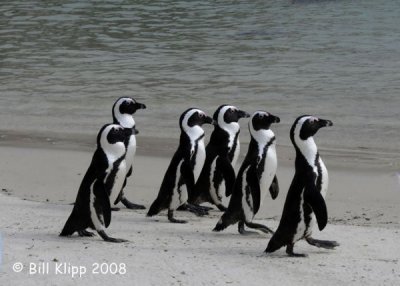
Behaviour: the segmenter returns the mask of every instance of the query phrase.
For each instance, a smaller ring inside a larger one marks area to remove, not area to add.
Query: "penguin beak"
[[[333,126],[333,125],[332,121],[323,119],[319,119],[318,122],[319,120],[319,126],[320,128],[324,127],[328,127]]]
[[[280,118],[276,116],[274,116],[273,115],[274,119],[273,123],[279,123],[280,122]]]
[[[238,116],[239,120],[241,118],[249,118],[250,116],[250,114],[244,111],[240,110],[238,112]]]
[[[215,121],[211,118],[212,117],[206,116],[204,120],[204,123],[207,124],[211,124],[215,125]]]
[[[138,109],[146,109],[146,105],[141,103],[136,102],[137,108]]]

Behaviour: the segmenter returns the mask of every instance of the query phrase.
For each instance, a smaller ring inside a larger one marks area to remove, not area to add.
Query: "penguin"
[[[290,138],[296,152],[294,177],[288,191],[279,225],[275,233],[271,238],[265,251],[267,253],[273,252],[286,245],[286,253],[290,256],[303,257],[307,255],[299,254],[293,252],[294,244],[299,240],[304,239],[311,245],[328,249],[332,249],[340,245],[335,241],[326,241],[313,239],[311,235],[316,222],[320,231],[324,229],[327,223],[328,217],[325,199],[329,181],[327,169],[319,154],[318,149],[313,137],[320,128],[334,125],[331,121],[304,114],[296,119],[290,131]]]
[[[145,206],[133,203],[128,200],[125,196],[123,190],[125,187],[127,182],[127,178],[131,176],[132,173],[134,157],[136,152],[136,134],[138,134],[133,116],[136,111],[140,109],[146,109],[146,105],[138,102],[134,99],[129,97],[121,97],[115,101],[112,110],[113,123],[122,126],[123,128],[132,130],[131,135],[125,142],[126,152],[126,162],[128,171],[121,190],[121,194],[117,197],[120,200],[111,201],[112,209],[114,210],[118,210],[118,208],[114,207],[119,201],[123,204],[129,209],[145,209]]]
[[[174,212],[178,207],[187,203],[188,196],[193,190],[195,183],[199,176],[204,164],[205,154],[204,137],[205,133],[201,126],[204,124],[213,124],[213,119],[197,108],[188,108],[180,117],[179,121],[181,132],[179,145],[168,167],[163,180],[157,197],[149,209],[147,216],[154,216],[164,209],[168,209],[168,218],[171,223],[187,223],[183,220],[174,219]],[[188,209],[192,206],[188,204]],[[193,211],[196,212],[195,208]]]
[[[206,148],[206,158],[205,163],[198,180],[195,185],[193,195],[189,198],[189,202],[196,204],[200,204],[204,202],[208,202],[217,206],[221,211],[225,211],[226,207],[222,203],[223,196],[230,197],[236,176],[234,169],[240,152],[239,134],[240,130],[239,119],[251,117],[248,113],[230,105],[220,105],[214,114],[213,119],[216,123]],[[225,194],[223,194],[223,184],[225,180]]]
[[[76,232],[81,236],[92,236],[95,234],[86,230],[88,228],[95,229],[104,240],[110,242],[124,242],[127,240],[110,237],[104,232],[111,222],[111,208],[110,199],[115,194],[119,194],[125,180],[127,171],[125,158],[126,154],[125,141],[131,134],[132,130],[123,128],[119,125],[113,124],[107,124],[102,127],[97,136],[97,148],[94,154],[90,165],[81,183],[72,212],[59,236],[69,236]]]
[[[273,233],[273,231],[266,226],[251,222],[260,208],[268,191],[274,201],[279,194],[279,186],[276,174],[277,166],[276,143],[275,135],[270,128],[271,124],[280,122],[280,118],[264,111],[256,111],[251,117],[249,124],[249,128],[251,139],[246,156],[239,170],[230,202],[227,209],[216,225],[213,231],[220,231],[233,224],[239,221],[238,228],[239,234],[246,234],[251,233],[244,230],[244,225],[260,230],[266,233]]]

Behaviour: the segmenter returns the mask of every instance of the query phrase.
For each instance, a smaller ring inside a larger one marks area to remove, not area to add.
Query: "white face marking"
[[[135,126],[135,122],[133,116],[129,114],[121,114],[120,111],[120,107],[123,102],[128,101],[132,102],[134,101],[130,98],[122,98],[118,100],[114,107],[114,114],[119,124],[125,128],[132,128]]]
[[[294,140],[297,146],[306,159],[310,166],[314,167],[314,171],[317,175],[318,171],[316,165],[315,167],[315,162],[316,156],[318,151],[317,146],[312,136],[311,136],[305,140],[300,139],[300,132],[303,125],[308,119],[315,119],[315,117],[309,116],[305,116],[298,121],[296,126],[294,130]]]
[[[197,125],[191,127],[188,125],[188,121],[193,114],[197,112],[201,115],[206,116],[204,112],[198,109],[192,109],[185,115],[182,121],[182,126],[183,130],[189,137],[191,141],[191,145],[192,147],[191,152],[194,152],[194,148],[196,140],[198,140],[205,133],[201,126]]]
[[[261,129],[256,131],[253,126],[253,117],[259,115],[257,114],[263,115],[265,114],[270,115],[266,112],[260,111],[256,111],[250,119],[249,124],[249,128],[251,136],[257,141],[259,148],[259,155],[257,155],[261,158],[264,151],[265,146],[271,141],[271,139],[275,137],[274,132],[270,129]]]
[[[219,126],[229,134],[229,139],[228,146],[230,150],[234,144],[234,140],[236,136],[240,129],[240,126],[238,122],[236,122],[226,123],[224,120],[224,116],[226,112],[230,109],[237,110],[237,108],[233,106],[224,106],[220,111],[218,115],[217,122]]]

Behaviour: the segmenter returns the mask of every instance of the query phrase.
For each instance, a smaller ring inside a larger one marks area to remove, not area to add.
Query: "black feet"
[[[102,230],[103,231],[98,231],[98,234],[102,237],[104,241],[111,242],[115,243],[128,242],[128,240],[115,238],[110,237]]]
[[[116,207],[114,207],[110,209],[112,210],[110,211],[120,211],[120,208]]]
[[[274,230],[273,232],[271,229],[264,225],[256,223],[250,222],[245,222],[246,226],[251,228],[256,229],[268,234],[274,234]]]
[[[95,234],[92,232],[91,232],[84,230],[80,230],[82,231],[78,231],[78,235],[82,237],[93,237]]]
[[[223,206],[225,205],[220,204],[218,205],[217,206],[217,207],[220,211],[225,212],[227,209],[227,207]]]
[[[238,223],[238,230],[241,235],[248,235],[259,234],[258,232],[250,231],[245,230],[245,223],[241,221],[241,222]]]
[[[141,209],[146,209],[146,207],[142,205],[136,204],[131,202],[127,199],[125,197],[121,199],[121,201],[128,209],[132,209],[136,210]]]
[[[187,203],[185,204],[187,209],[187,210],[193,213],[198,216],[201,216],[208,215],[208,211],[203,208],[202,206]]]
[[[295,253],[293,251],[294,244],[288,244],[286,249],[286,253],[291,257],[307,257],[307,254],[303,254]]]
[[[181,223],[179,224],[187,223],[187,221],[183,220],[179,220],[174,218],[173,216],[174,212],[173,210],[168,210],[168,220],[172,223]]]
[[[306,240],[309,244],[320,248],[330,249],[334,249],[336,247],[340,245],[339,243],[335,241],[321,240],[314,239],[311,237],[306,238]]]

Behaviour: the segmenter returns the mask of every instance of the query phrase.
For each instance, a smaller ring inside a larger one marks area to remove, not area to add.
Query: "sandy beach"
[[[1,188],[1,234],[3,242],[0,285],[72,285],[83,283],[94,286],[99,280],[103,284],[124,285],[128,283],[135,285],[261,285],[314,285],[322,283],[329,285],[395,285],[400,279],[399,253],[400,223],[398,206],[400,202],[400,187],[396,173],[393,168],[383,167],[378,164],[362,164],[356,169],[353,164],[344,164],[340,157],[328,153],[325,160],[330,173],[330,186],[327,198],[329,221],[327,228],[321,232],[316,231],[315,237],[336,240],[342,244],[336,250],[330,251],[312,247],[303,242],[296,244],[297,251],[307,253],[309,258],[302,259],[288,258],[283,248],[270,256],[265,256],[263,252],[270,236],[264,234],[241,237],[234,226],[221,233],[211,232],[221,213],[214,209],[208,217],[197,217],[185,212],[178,212],[176,216],[188,219],[190,223],[183,225],[168,224],[165,212],[153,218],[145,218],[145,211],[133,211],[122,208],[120,212],[113,212],[112,222],[107,232],[113,236],[128,239],[128,243],[116,244],[105,243],[97,236],[93,238],[62,238],[57,236],[70,213],[80,182],[92,157],[93,145],[84,141],[74,144],[57,142],[50,138],[41,142],[21,138],[14,144],[4,136],[0,148]],[[127,197],[148,207],[156,195],[173,149],[173,144],[157,144],[139,144],[133,176],[129,181],[126,191]],[[294,172],[291,149],[278,145],[278,155],[281,159],[277,170],[281,191],[276,201],[267,198],[263,208],[257,216],[257,220],[273,228],[277,227],[287,190]],[[23,270],[17,274],[12,268],[17,262],[22,263]],[[43,265],[45,274],[34,273]],[[97,273],[99,264],[106,274]],[[248,147],[243,143],[243,151]]]

